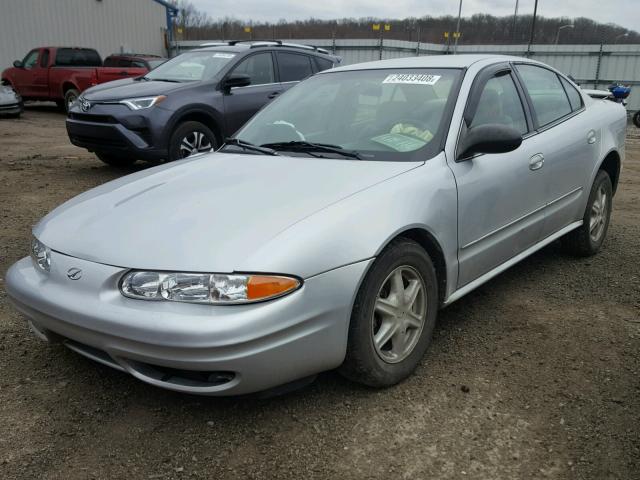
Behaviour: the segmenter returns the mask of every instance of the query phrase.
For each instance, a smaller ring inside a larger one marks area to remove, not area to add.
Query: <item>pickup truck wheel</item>
[[[79,95],[79,94],[78,90],[74,89],[70,89],[65,92],[64,100],[65,110],[68,112],[73,104],[77,99]]]
[[[366,275],[356,297],[349,328],[346,358],[339,370],[341,374],[353,381],[374,387],[386,387],[396,384],[410,375],[418,365],[430,343],[438,309],[438,284],[434,266],[426,251],[411,239],[400,239],[392,242],[377,258]]]
[[[179,160],[190,156],[199,153],[215,151],[218,147],[218,143],[216,138],[212,131],[202,123],[195,121],[187,121],[179,125],[172,134],[169,146],[169,161]]]
[[[133,165],[137,159],[121,155],[115,155],[110,153],[100,152],[95,152],[95,155],[103,162],[111,166],[118,167],[127,167]]]
[[[609,175],[604,170],[600,170],[596,176],[590,192],[589,198],[583,218],[583,225],[567,234],[562,239],[564,249],[569,253],[578,256],[590,256],[596,254],[600,249],[604,241],[608,229],[610,217],[612,209],[612,185]]]

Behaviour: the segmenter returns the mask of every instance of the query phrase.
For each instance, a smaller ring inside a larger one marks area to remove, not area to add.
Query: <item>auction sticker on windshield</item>
[[[440,75],[424,74],[390,74],[383,80],[382,84],[412,84],[431,85],[435,85],[441,77]]]

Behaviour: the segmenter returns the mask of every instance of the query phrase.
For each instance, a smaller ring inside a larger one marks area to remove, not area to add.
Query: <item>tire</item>
[[[356,297],[349,328],[346,358],[338,372],[352,381],[373,387],[386,387],[396,384],[410,375],[418,365],[430,343],[439,305],[437,276],[432,262],[425,250],[412,240],[400,239],[393,241],[378,257],[365,277]],[[400,270],[405,296],[415,282],[422,281],[422,301],[420,293],[412,305],[395,302],[393,280]],[[423,320],[420,327],[405,323],[410,320],[406,313],[412,311],[414,322],[418,316]],[[392,331],[394,322],[398,331],[385,342],[382,330]],[[386,301],[382,305],[384,314],[375,305],[381,300]],[[392,309],[396,316],[387,313],[390,304],[397,304]],[[401,352],[405,345],[408,350]]]
[[[633,117],[633,122],[636,127],[640,128],[640,110],[636,112]]]
[[[72,103],[78,98],[79,94],[78,90],[72,88],[66,91],[64,97],[64,108],[66,112],[68,112]]]
[[[583,225],[564,236],[562,242],[565,250],[572,255],[584,257],[596,254],[600,249],[606,237],[612,209],[612,202],[613,198],[611,181],[609,175],[604,170],[600,170],[597,175],[592,186],[583,218]],[[601,202],[604,194],[604,207],[600,206]]]
[[[173,161],[185,158],[196,153],[201,153],[214,150],[218,148],[218,142],[212,130],[202,123],[195,121],[187,121],[178,125],[171,136],[169,147],[169,161]]]
[[[136,162],[135,158],[119,155],[115,155],[110,153],[100,152],[95,152],[95,155],[103,162],[111,166],[116,167],[127,167],[132,165]]]
[[[66,106],[66,104],[65,100],[55,100],[56,105],[59,110],[67,112]]]

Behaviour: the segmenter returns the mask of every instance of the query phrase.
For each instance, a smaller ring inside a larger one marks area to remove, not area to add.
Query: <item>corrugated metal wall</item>
[[[164,44],[164,32],[166,28],[166,8],[153,0],[2,0],[0,8],[0,70],[10,66],[14,60],[23,58],[30,49],[41,46],[78,46],[94,48],[104,57],[109,54],[124,51],[166,55]]]
[[[640,110],[640,45],[605,45],[600,55],[600,45],[533,45],[531,58],[548,64],[566,74],[571,75],[585,88],[593,88],[598,77],[598,87],[602,89],[614,81],[634,86],[629,103],[629,110]],[[371,61],[380,59],[380,41],[376,39],[336,39],[335,43],[330,39],[295,39],[290,42],[313,45],[331,50],[342,57],[344,65]],[[446,45],[413,42],[384,39],[382,51],[382,59],[422,55],[444,54],[447,50]],[[522,56],[527,52],[527,45],[462,45],[458,47],[458,53],[492,53]],[[195,47],[206,41],[176,42],[178,51]],[[600,67],[598,72],[598,62],[600,58]]]

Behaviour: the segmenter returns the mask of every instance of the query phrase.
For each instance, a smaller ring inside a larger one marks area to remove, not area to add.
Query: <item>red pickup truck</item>
[[[149,69],[138,67],[103,67],[101,58],[96,50],[87,48],[47,47],[42,47],[31,50],[22,61],[16,60],[13,67],[3,71],[1,77],[2,83],[9,85],[22,96],[23,100],[47,100],[54,101],[62,108],[68,109],[82,91],[91,86],[118,79],[140,76],[146,73]]]

